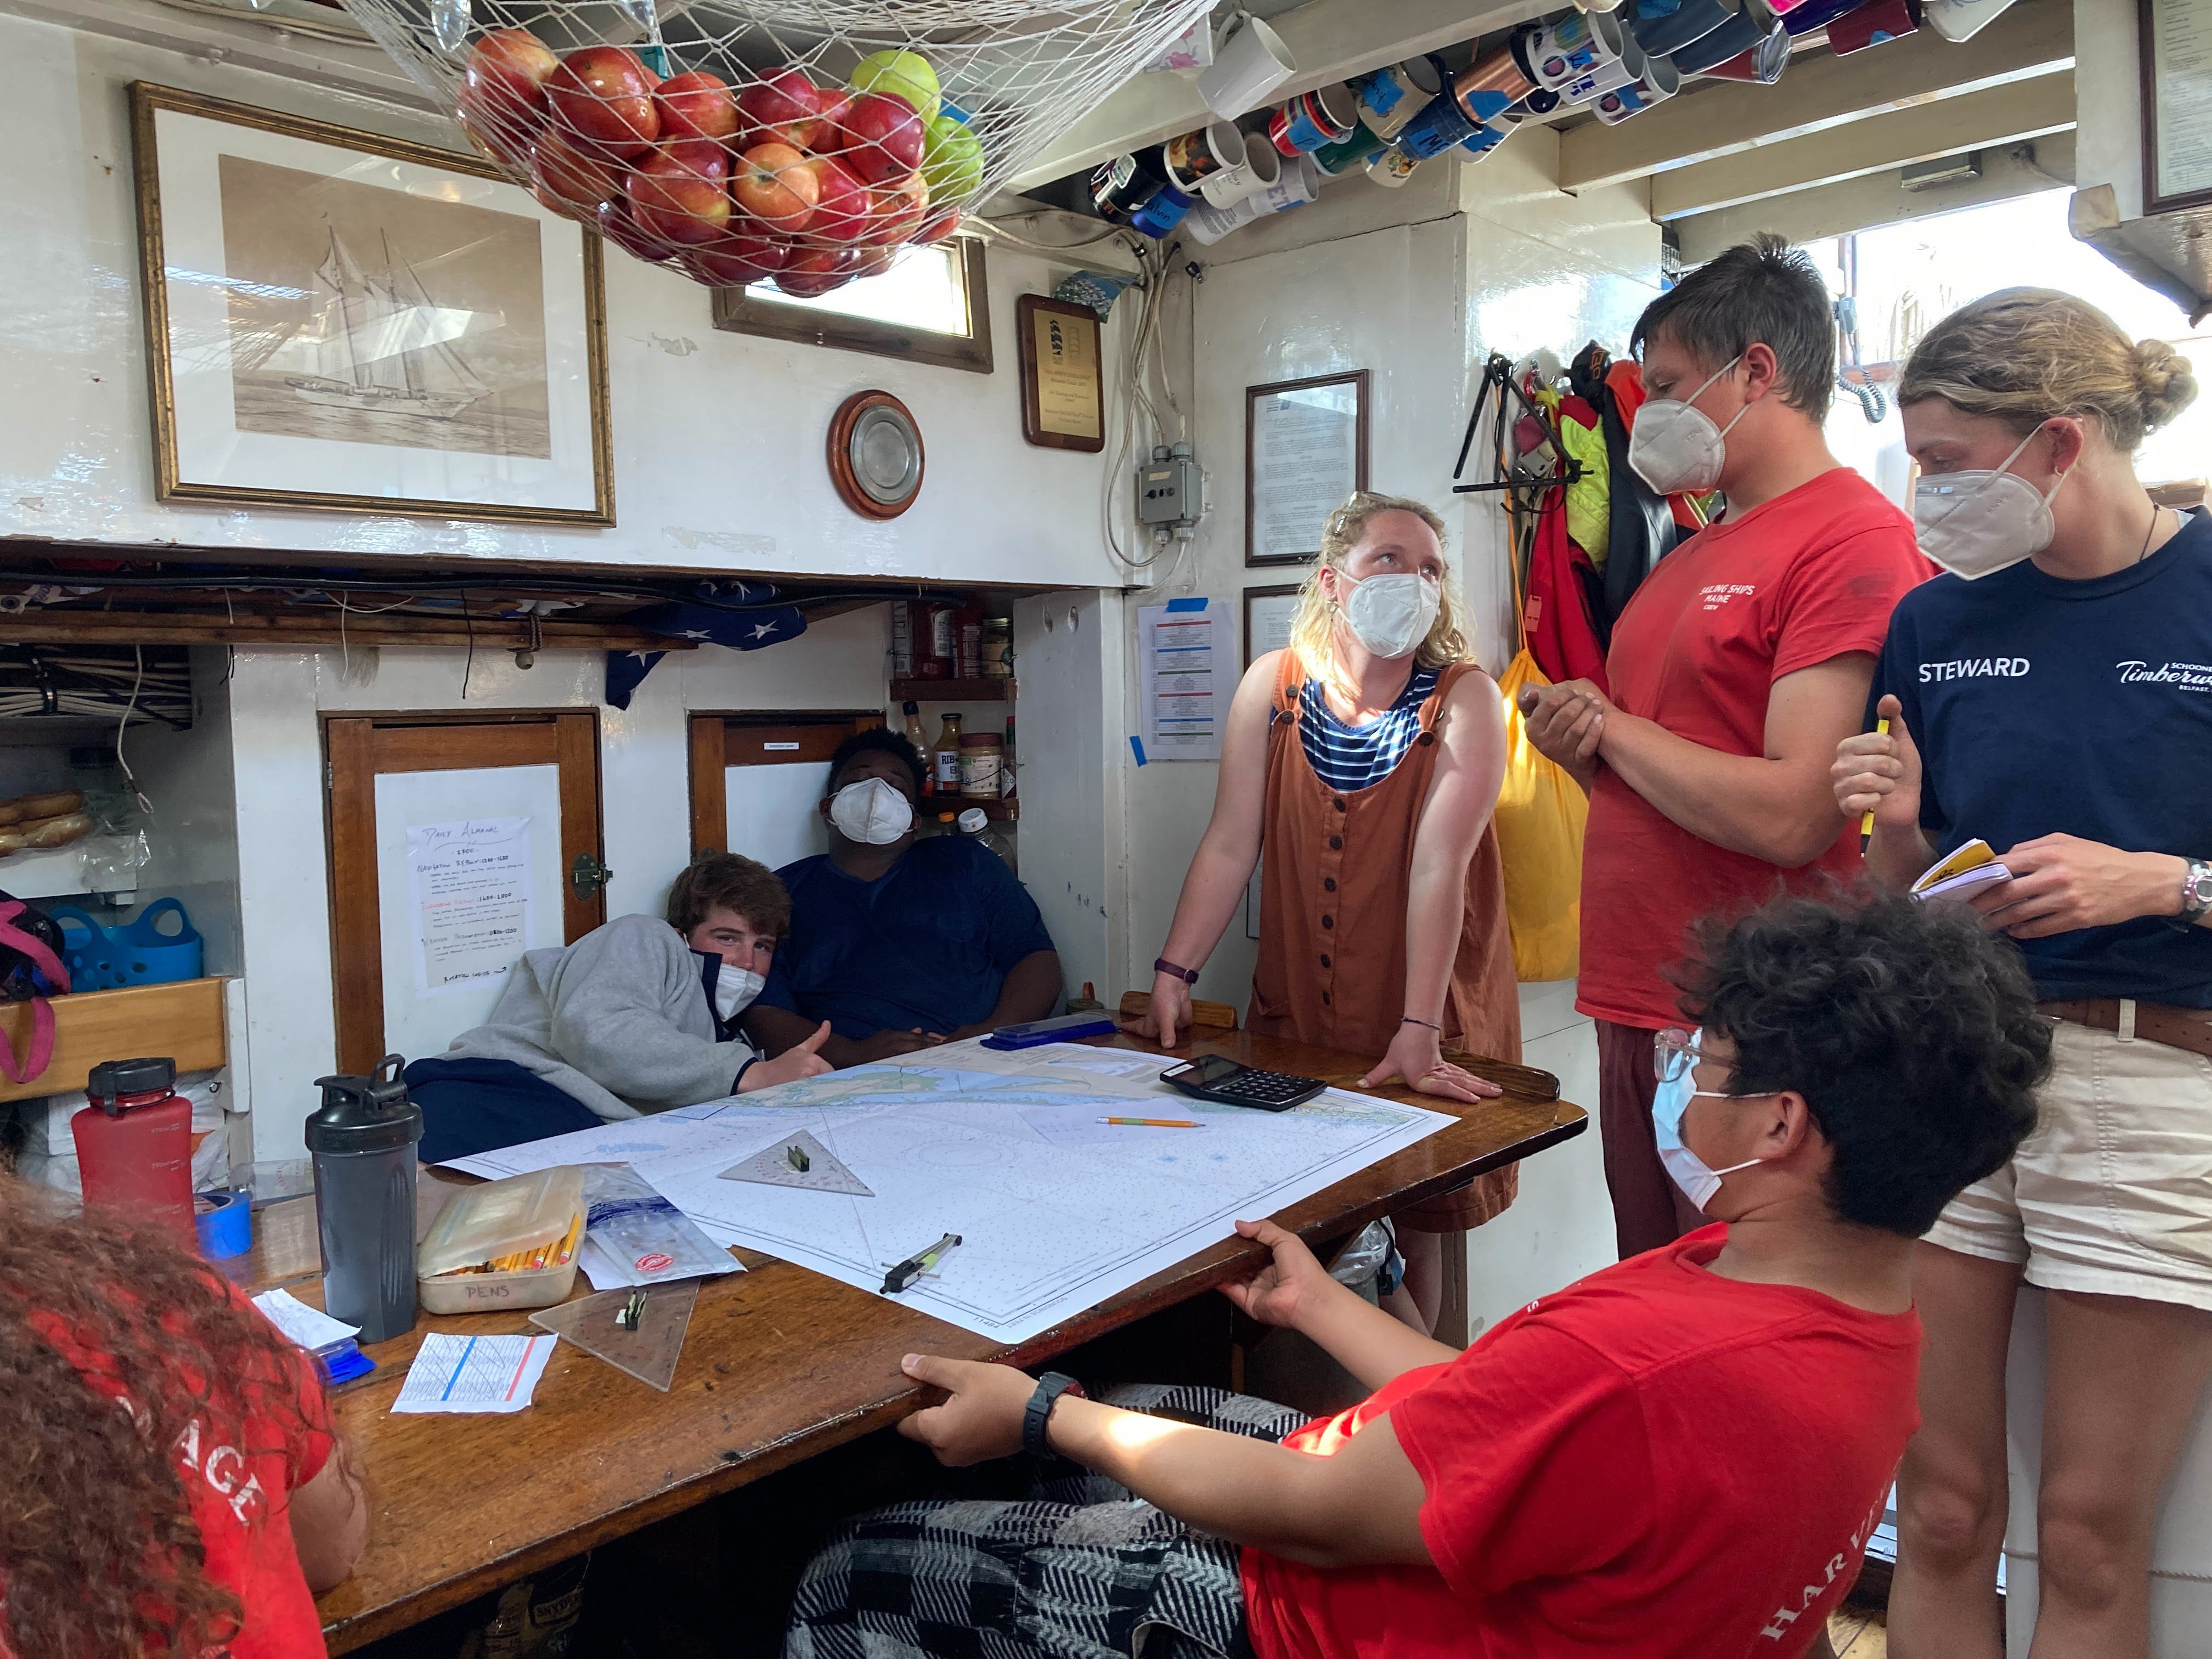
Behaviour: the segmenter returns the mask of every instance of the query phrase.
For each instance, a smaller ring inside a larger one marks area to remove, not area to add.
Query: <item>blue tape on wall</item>
[[[1202,611],[1207,607],[1208,600],[1202,597],[1184,597],[1170,599],[1165,608],[1170,613],[1177,612]]]
[[[1133,752],[1136,764],[1141,768],[1147,763],[1146,753],[1140,738],[1135,734],[1131,734],[1128,738]]]

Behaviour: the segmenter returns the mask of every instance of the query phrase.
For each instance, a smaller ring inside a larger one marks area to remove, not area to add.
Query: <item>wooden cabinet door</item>
[[[731,851],[754,859],[773,869],[827,849],[826,831],[816,810],[828,781],[830,759],[839,744],[854,732],[885,723],[878,712],[860,711],[802,714],[695,714],[690,721],[690,793],[693,853]]]
[[[605,921],[600,777],[596,714],[584,711],[452,721],[399,715],[329,717],[325,723],[338,1068],[364,1074],[388,1051],[416,1059],[441,1052],[453,1037],[486,1020],[524,950],[572,942]]]

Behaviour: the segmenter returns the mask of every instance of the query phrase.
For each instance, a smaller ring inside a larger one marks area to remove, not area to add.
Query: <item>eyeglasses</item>
[[[1697,1034],[1680,1028],[1668,1028],[1655,1033],[1653,1041],[1655,1073],[1658,1082],[1668,1083],[1677,1081],[1702,1059]]]

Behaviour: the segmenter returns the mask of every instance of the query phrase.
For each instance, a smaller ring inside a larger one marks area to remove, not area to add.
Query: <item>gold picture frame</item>
[[[140,82],[130,86],[156,490],[158,500],[501,522],[605,527],[615,524],[602,244],[596,234],[548,212],[486,161],[467,155]]]

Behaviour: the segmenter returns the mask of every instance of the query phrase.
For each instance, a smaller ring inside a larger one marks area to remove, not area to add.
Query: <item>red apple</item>
[[[740,158],[731,185],[738,204],[765,231],[788,235],[806,229],[814,215],[821,185],[812,163],[798,148],[771,141],[748,149]]]
[[[660,122],[659,136],[664,143],[694,139],[722,142],[733,137],[740,126],[734,95],[723,80],[703,71],[690,71],[662,82],[653,95]]]
[[[896,258],[897,249],[894,247],[863,249],[854,268],[853,275],[856,280],[877,276],[888,270]]]
[[[942,240],[952,234],[958,225],[961,215],[957,208],[948,210],[925,224],[922,228],[908,240],[912,246],[929,246]]]
[[[617,200],[623,193],[618,166],[577,149],[557,132],[549,131],[539,137],[532,150],[530,168],[533,179],[533,192],[543,205],[556,212],[590,222],[601,204]]]
[[[838,289],[853,280],[860,256],[855,250],[817,248],[799,252],[775,277],[777,287],[788,295],[799,297],[815,297]]]
[[[737,108],[745,127],[744,142],[748,147],[770,142],[784,143],[800,149],[814,148],[822,125],[821,100],[826,95],[802,69],[788,68],[745,87],[737,96]]]
[[[665,146],[649,155],[623,181],[632,222],[648,235],[680,244],[695,245],[715,240],[727,234],[732,208],[726,185],[726,155],[719,143],[696,141]]]
[[[892,246],[908,240],[920,227],[927,204],[927,187],[918,170],[894,184],[879,185],[869,191],[866,223],[860,240],[864,246]]]
[[[545,88],[555,121],[572,137],[616,158],[632,156],[649,147],[660,134],[660,117],[653,95],[657,80],[635,55],[624,47],[592,46],[568,54],[548,79]]]
[[[820,156],[810,162],[817,178],[817,195],[816,212],[809,225],[811,236],[831,245],[849,246],[861,242],[866,228],[870,192],[836,156]]]
[[[741,287],[766,278],[782,270],[794,256],[787,243],[752,236],[737,235],[689,249],[682,257],[683,266],[697,279],[714,286]]]
[[[624,202],[618,200],[600,204],[594,216],[594,224],[601,235],[635,257],[649,264],[662,264],[680,251],[676,246],[644,233],[631,219]]]
[[[471,50],[458,102],[459,117],[465,131],[494,157],[520,169],[527,167],[532,137],[541,125],[547,106],[545,83],[561,61],[529,30],[507,27],[485,33]]]
[[[911,103],[894,94],[868,91],[854,97],[837,121],[835,145],[849,167],[865,184],[884,184],[916,170],[923,152],[924,125]]]

